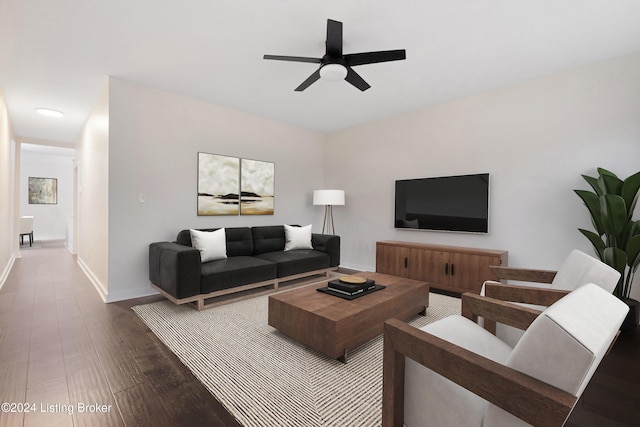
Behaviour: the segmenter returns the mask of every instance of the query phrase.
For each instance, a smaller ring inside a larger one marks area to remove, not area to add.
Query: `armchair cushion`
[[[430,425],[448,427],[480,426],[489,405],[487,401],[409,358],[407,358],[405,368],[405,426],[419,426],[424,425],[424,420],[429,420]],[[501,364],[505,364],[512,350],[509,346],[473,322],[461,316],[450,316],[421,328],[422,330]]]
[[[530,422],[546,425],[562,425],[585,388],[616,335],[628,309],[626,305],[608,292],[595,284],[587,284],[568,294],[541,313],[531,324],[517,345],[513,349],[468,319],[452,316],[423,327],[423,331],[447,342],[447,346],[424,338],[417,338],[438,346],[438,351],[428,346],[422,351],[432,356],[418,363],[407,357],[404,363],[403,380],[404,423],[407,427],[423,425],[505,427],[528,426],[527,422],[500,408],[508,408]],[[473,371],[468,364],[464,369],[467,375],[460,377],[460,367],[473,359],[460,353],[455,357],[451,344],[473,353],[475,358]],[[475,379],[466,386],[493,402],[492,404],[446,378],[451,378],[464,384],[467,378]],[[422,344],[397,337],[403,349],[402,353]],[[486,369],[494,361],[505,370],[496,368]],[[387,373],[387,393],[391,389],[388,379],[395,375]],[[385,369],[395,366],[393,361],[386,361]],[[393,404],[388,395],[382,401]],[[395,353],[385,350],[385,357]],[[382,411],[394,419],[393,413]]]
[[[567,392],[579,398],[616,335],[629,308],[624,303],[596,284],[586,284],[563,298],[544,311],[531,325],[517,344],[508,359],[506,365]],[[529,425],[494,405],[490,405],[485,420],[485,425],[514,426]]]
[[[612,294],[620,276],[619,272],[608,265],[588,255],[581,251],[574,249],[565,260],[561,266],[551,284],[551,288],[556,289],[571,290],[588,283],[595,283]]]

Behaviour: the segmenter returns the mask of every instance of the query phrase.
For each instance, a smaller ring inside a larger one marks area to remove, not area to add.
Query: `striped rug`
[[[382,388],[382,335],[350,352],[348,365],[330,358],[285,336],[267,324],[268,295],[198,312],[191,307],[179,306],[167,301],[132,307],[136,313],[171,351],[175,354],[242,425],[271,427],[296,426],[379,426],[381,422]],[[418,316],[409,322],[420,327],[447,316],[460,313],[460,299],[431,293],[427,316]]]

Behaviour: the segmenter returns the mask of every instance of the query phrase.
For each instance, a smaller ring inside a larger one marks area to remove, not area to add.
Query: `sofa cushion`
[[[253,238],[251,228],[247,227],[233,227],[229,228],[225,228],[227,252],[227,257],[240,256],[250,256],[253,252]],[[190,235],[190,230],[181,230],[177,236],[176,243],[187,246],[192,246],[192,243]],[[213,228],[209,229],[198,229],[198,231],[214,231],[219,229],[217,228]]]
[[[207,232],[191,229],[190,234],[193,247],[199,250],[201,255],[201,262],[205,262],[220,259],[227,258],[225,229],[223,228],[218,230]]]
[[[262,226],[252,227],[251,230],[253,237],[254,251],[254,255],[258,255],[272,252],[283,251],[285,247],[285,233],[283,224],[278,226]]]
[[[234,228],[226,228],[227,236],[227,252],[229,257],[236,256],[249,256],[253,254],[253,239],[250,227],[236,227]]]
[[[243,285],[275,279],[277,276],[277,267],[275,263],[255,257],[245,256],[237,256],[224,259],[212,261],[202,264],[202,293],[208,293]]]
[[[285,251],[304,249],[313,249],[312,242],[312,226],[308,225],[303,227],[298,226],[284,225],[285,235]]]
[[[326,253],[309,249],[303,249],[292,251],[278,251],[261,254],[256,256],[257,258],[277,263],[277,277],[284,277],[330,267],[330,256]]]

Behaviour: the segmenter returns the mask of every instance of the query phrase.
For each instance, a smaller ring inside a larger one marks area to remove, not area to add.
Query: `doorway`
[[[66,146],[21,142],[20,147],[19,192],[18,202],[19,206],[19,216],[33,216],[33,241],[30,246],[27,238],[20,246],[21,251],[26,249],[54,245],[58,245],[61,241],[73,254],[73,236],[75,199],[74,194],[74,163],[76,155],[75,149]]]

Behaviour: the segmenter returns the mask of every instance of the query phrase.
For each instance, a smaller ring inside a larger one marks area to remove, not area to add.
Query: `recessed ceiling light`
[[[36,111],[40,114],[51,117],[55,117],[60,118],[64,116],[64,114],[63,113],[59,111],[46,108],[37,108]]]

